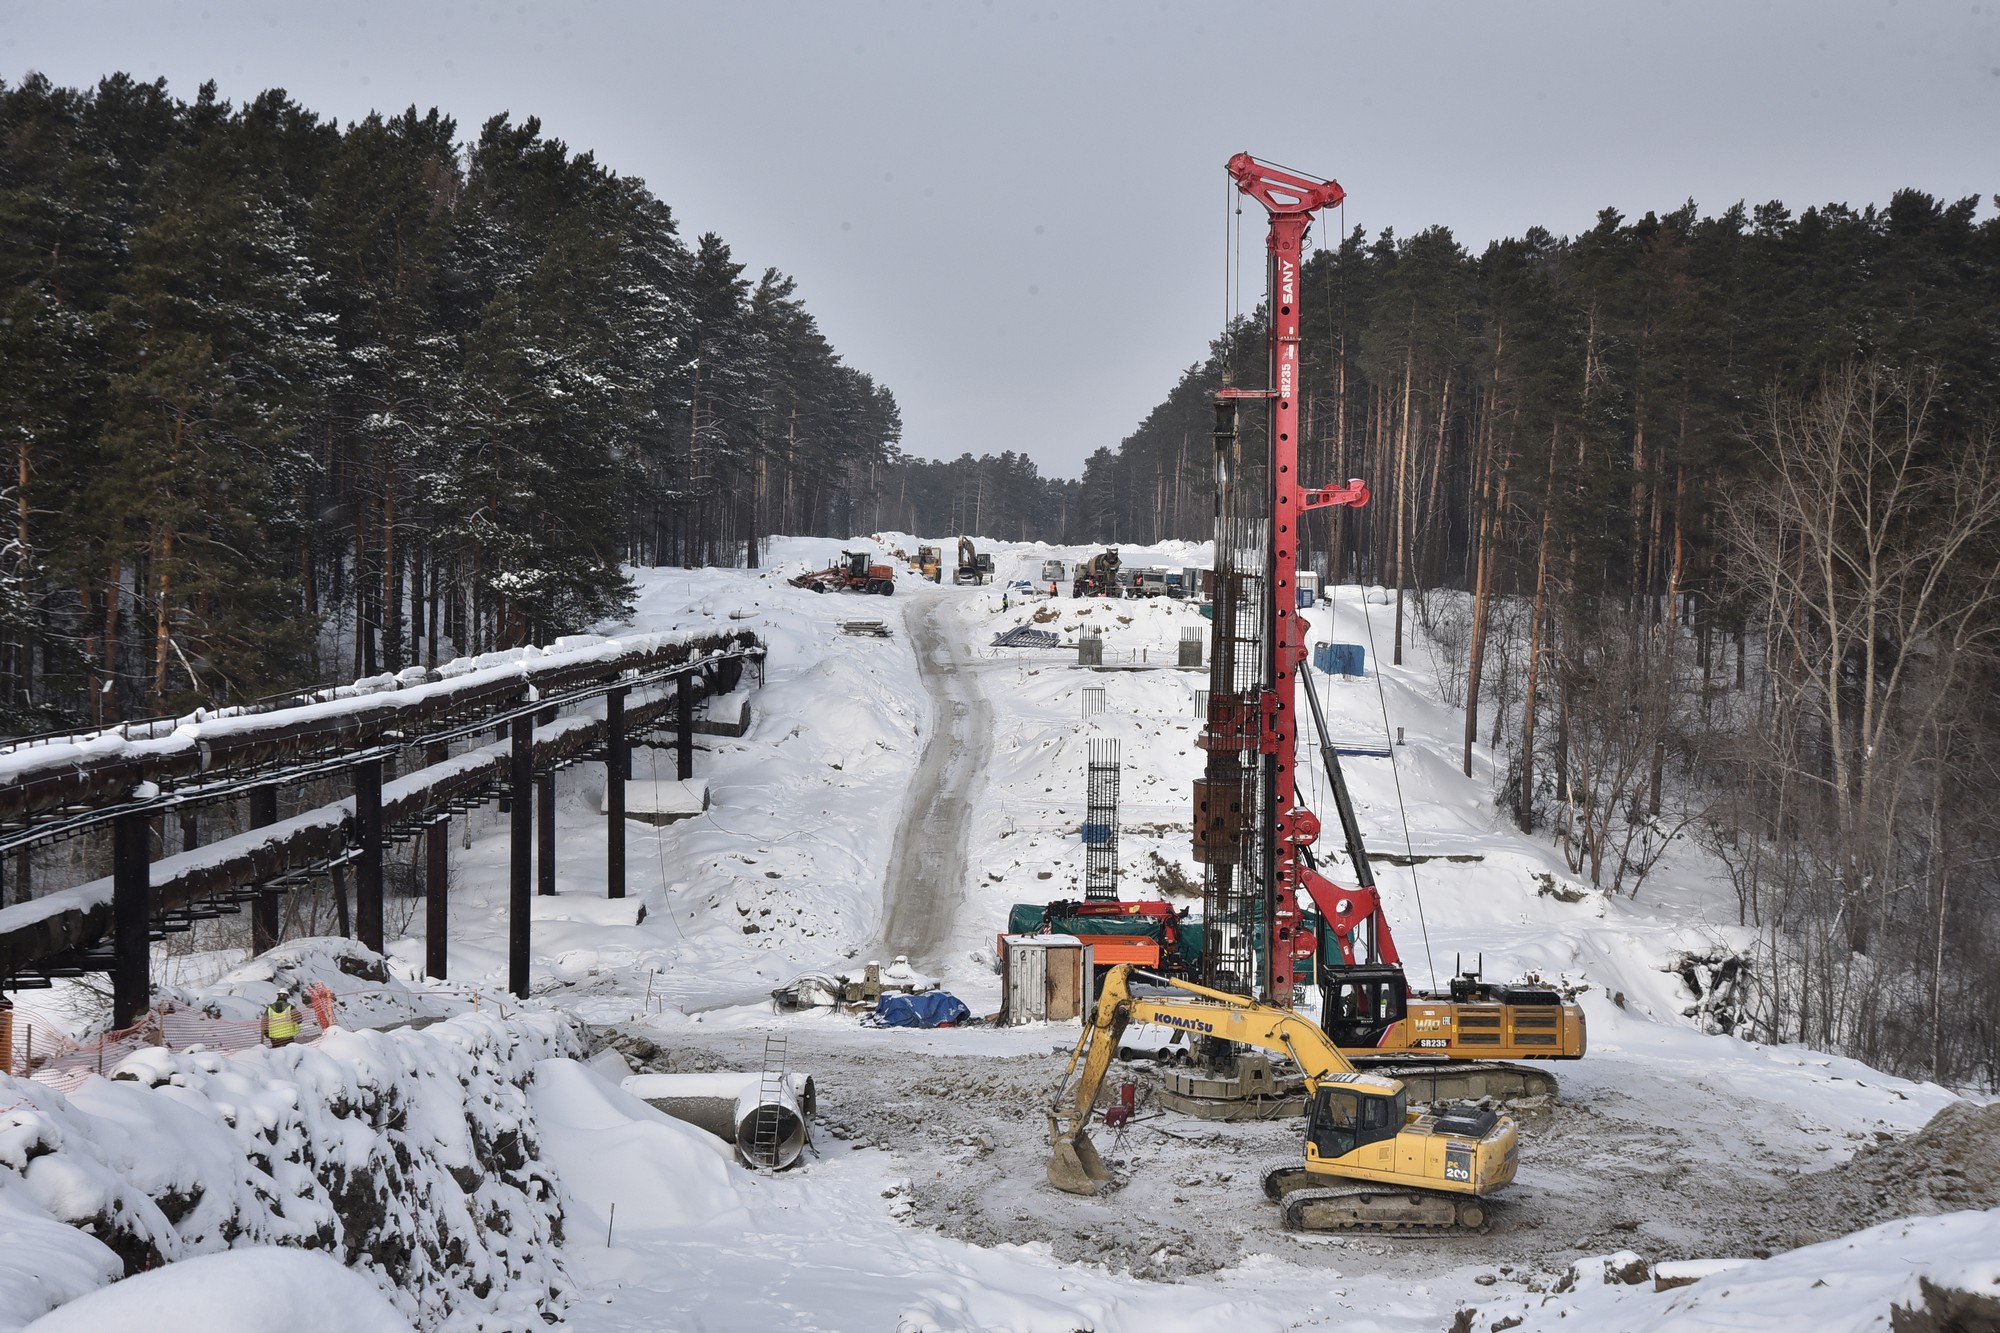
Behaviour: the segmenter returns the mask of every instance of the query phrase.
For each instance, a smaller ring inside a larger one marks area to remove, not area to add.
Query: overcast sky
[[[0,0],[0,78],[37,70],[72,85],[122,69],[189,97],[209,77],[234,101],[272,86],[345,123],[374,108],[442,107],[468,135],[494,112],[540,116],[547,132],[646,182],[676,210],[688,238],[714,229],[752,269],[785,270],[843,357],[889,386],[902,404],[907,450],[931,456],[1022,450],[1051,475],[1074,475],[1094,447],[1115,445],[1203,351],[1225,314],[1224,160],[1239,149],[1343,182],[1349,228],[1449,226],[1470,247],[1536,224],[1573,234],[1609,204],[1632,216],[1696,200],[1709,213],[1739,201],[1879,203],[1901,185],[1953,197],[2000,192],[2000,0],[1450,4],[1047,3],[968,0],[645,3],[125,3]],[[1262,220],[1247,215],[1244,273],[1259,285]]]

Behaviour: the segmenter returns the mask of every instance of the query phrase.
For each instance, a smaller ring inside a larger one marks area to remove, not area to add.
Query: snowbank
[[[159,986],[159,998],[176,1001],[211,1018],[254,1022],[282,987],[298,998],[318,984],[338,995],[338,1023],[349,1030],[377,1028],[422,1019],[439,1019],[471,1009],[471,1000],[437,989],[414,986],[391,974],[383,958],[355,941],[335,936],[293,938],[235,966],[211,984],[191,993]]]
[[[322,1253],[275,1247],[254,1247],[193,1259],[138,1275],[87,1295],[29,1324],[30,1333],[100,1333],[108,1329],[147,1329],[151,1333],[408,1333],[412,1329],[371,1281]]]
[[[1571,1292],[1549,1297],[1518,1297],[1480,1307],[1469,1328],[1479,1331],[1518,1327],[1522,1333],[1586,1328],[1606,1333],[1691,1333],[1724,1328],[1740,1333],[1874,1333],[1879,1329],[2000,1328],[2000,1209],[1896,1220],[1828,1242],[1727,1269],[1676,1289],[1656,1292],[1650,1284],[1603,1280],[1579,1283]]]
[[[67,1095],[38,1083],[0,1079],[0,1229],[0,1333],[110,1278],[247,1245],[280,1245],[332,1252],[381,1288],[402,1318],[429,1328],[472,1327],[488,1317],[525,1321],[560,1304],[571,1288],[557,1252],[563,1223],[556,1191],[537,1160],[537,1136],[525,1089],[539,1061],[578,1049],[572,1027],[556,1014],[462,1014],[419,1031],[331,1032],[314,1046],[177,1054],[155,1047],[127,1057],[106,1077],[90,1077]]]

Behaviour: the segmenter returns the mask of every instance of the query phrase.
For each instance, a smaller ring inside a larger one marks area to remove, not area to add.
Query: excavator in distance
[[[1071,1056],[1049,1112],[1051,1154],[1047,1175],[1054,1186],[1072,1194],[1097,1195],[1112,1177],[1088,1135],[1098,1097],[1125,1028],[1134,1023],[1159,1025],[1195,1035],[1249,1045],[1291,1057],[1305,1073],[1308,1115],[1302,1159],[1264,1173],[1265,1196],[1280,1205],[1284,1227],[1298,1231],[1391,1230],[1430,1233],[1480,1230],[1490,1220],[1489,1198],[1514,1180],[1518,1167],[1518,1129],[1506,1114],[1470,1106],[1412,1111],[1402,1084],[1382,1075],[1358,1072],[1317,1025],[1288,1009],[1119,965],[1104,977],[1096,1010]],[[1135,991],[1134,979],[1149,983]]]
[[[958,543],[958,564],[954,571],[953,582],[957,585],[969,584],[982,585],[991,582],[993,570],[993,560],[991,555],[978,553],[970,537],[960,536]]]

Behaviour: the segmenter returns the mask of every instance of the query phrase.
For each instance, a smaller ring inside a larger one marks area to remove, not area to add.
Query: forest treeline
[[[898,454],[899,416],[890,391],[839,358],[782,273],[751,276],[717,235],[684,240],[669,206],[641,184],[503,114],[465,141],[439,112],[372,115],[344,128],[275,91],[234,107],[207,85],[188,103],[125,75],[73,90],[33,75],[0,91],[0,426],[8,526],[0,561],[0,717],[12,731],[100,722],[549,638],[618,611],[629,591],[620,563],[755,563],[764,533],[850,532],[860,484]]]

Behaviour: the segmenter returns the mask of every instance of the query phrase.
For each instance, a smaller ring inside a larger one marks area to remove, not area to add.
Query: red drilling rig
[[[1210,757],[1195,787],[1196,857],[1208,865],[1206,947],[1209,983],[1290,1005],[1301,964],[1315,951],[1315,935],[1304,927],[1299,897],[1303,888],[1326,913],[1345,895],[1310,867],[1305,852],[1319,834],[1319,818],[1299,802],[1295,775],[1297,728],[1294,680],[1307,655],[1296,596],[1301,516],[1318,508],[1367,505],[1369,488],[1359,479],[1337,487],[1305,487],[1298,476],[1302,248],[1314,214],[1345,197],[1338,183],[1301,177],[1238,153],[1227,166],[1240,192],[1262,204],[1268,213],[1269,379],[1266,389],[1223,388],[1218,396],[1216,442],[1223,498],[1218,516],[1214,645],[1203,746]],[[1245,458],[1237,433],[1237,407],[1245,401],[1262,401],[1268,411],[1268,448],[1263,459]],[[1261,497],[1254,476],[1265,474]]]
[[[1218,395],[1215,439],[1219,491],[1211,675],[1202,745],[1209,758],[1195,789],[1195,856],[1205,864],[1202,975],[1208,984],[1290,1007],[1301,972],[1319,945],[1302,912],[1301,893],[1308,897],[1337,956],[1321,958],[1313,969],[1326,1001],[1325,1029],[1351,1057],[1393,1060],[1429,1057],[1453,1068],[1427,1074],[1431,1095],[1553,1095],[1553,1076],[1493,1060],[1581,1057],[1587,1046],[1582,1012],[1567,996],[1537,984],[1494,986],[1468,972],[1446,992],[1417,992],[1407,983],[1310,675],[1299,678],[1308,657],[1296,591],[1301,518],[1315,508],[1367,505],[1370,491],[1360,479],[1338,487],[1306,488],[1298,476],[1302,248],[1314,214],[1343,200],[1342,187],[1275,168],[1239,152],[1226,168],[1240,190],[1268,211],[1269,376],[1267,389],[1223,388]],[[1322,825],[1297,792],[1298,684],[1302,684],[1318,725],[1322,754],[1353,867],[1354,887],[1341,887],[1319,872],[1312,853]],[[1267,404],[1268,447],[1245,449],[1238,435],[1237,406],[1247,400]]]

